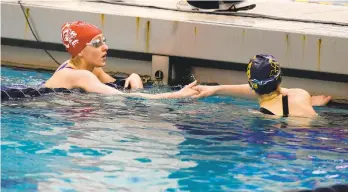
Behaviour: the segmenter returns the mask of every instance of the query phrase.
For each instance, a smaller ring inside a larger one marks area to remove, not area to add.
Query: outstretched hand
[[[198,98],[207,97],[215,94],[216,91],[215,90],[213,86],[207,86],[199,85],[192,88],[198,92],[198,94],[192,96],[192,98]]]
[[[332,98],[331,96],[319,95],[317,96],[313,96],[311,97],[312,101],[312,106],[325,106]]]
[[[199,92],[192,88],[195,86],[196,86],[197,82],[198,81],[195,81],[191,83],[190,84],[185,86],[185,87],[178,91],[178,93],[179,93],[181,97],[190,97],[199,93]]]

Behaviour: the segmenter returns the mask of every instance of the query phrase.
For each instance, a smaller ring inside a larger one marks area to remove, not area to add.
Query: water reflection
[[[165,118],[172,118],[176,115],[166,115],[170,109],[166,103],[153,103],[149,105],[145,100],[130,100],[123,98],[111,98],[91,101],[90,96],[76,95],[68,95],[64,97],[60,96],[51,97],[50,100],[22,103],[26,107],[40,106],[44,108],[49,108],[53,110],[45,114],[46,118],[63,119],[74,124],[67,127],[55,128],[49,131],[45,130],[38,130],[33,132],[42,136],[59,137],[64,138],[55,142],[53,146],[35,151],[41,155],[50,155],[50,159],[56,157],[51,154],[60,153],[66,154],[65,161],[53,161],[47,165],[56,175],[52,175],[38,183],[39,190],[50,191],[65,189],[73,189],[78,191],[103,190],[114,190],[137,191],[148,190],[161,191],[168,188],[178,188],[177,179],[167,178],[172,171],[195,166],[195,161],[183,161],[175,155],[179,153],[177,146],[186,139],[173,123],[168,122]],[[41,172],[38,176],[48,175],[48,172]],[[47,104],[37,105],[38,102]]]
[[[273,118],[253,112],[257,109],[257,104],[253,101],[234,98],[213,97],[196,101],[192,100],[171,100],[155,101],[139,99],[127,99],[123,97],[104,97],[92,94],[57,94],[20,101],[2,103],[2,149],[5,154],[5,160],[1,170],[8,176],[6,183],[6,188],[17,186],[26,187],[34,185],[41,191],[61,191],[65,189],[73,189],[79,191],[163,191],[167,189],[177,190],[208,191],[234,190],[249,191],[275,191],[300,187],[311,188],[326,184],[339,183],[348,180],[347,143],[347,120],[342,117],[348,113],[344,110],[320,109],[324,115],[316,119]]]

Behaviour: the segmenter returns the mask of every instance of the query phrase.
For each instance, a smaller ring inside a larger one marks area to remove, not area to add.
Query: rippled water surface
[[[59,94],[2,103],[1,114],[1,191],[8,191],[185,191],[276,191],[292,189],[306,189],[346,182],[348,178],[348,132],[348,110],[328,107],[316,108],[322,116],[316,119],[272,119],[254,112],[258,107],[256,101],[226,97],[211,97],[199,100],[182,99],[170,100],[157,100],[131,99],[117,96],[107,97],[94,94],[77,94]],[[21,85],[35,86],[50,76],[49,72],[39,72],[2,67],[2,86]],[[155,87],[144,92],[163,92],[171,89]]]

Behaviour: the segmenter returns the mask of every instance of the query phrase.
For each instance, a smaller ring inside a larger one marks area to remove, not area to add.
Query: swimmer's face
[[[81,55],[87,63],[89,63],[95,67],[102,67],[106,65],[106,56],[108,48],[108,47],[106,44],[105,38],[102,33],[93,38],[90,43],[87,43],[87,46],[81,51]]]

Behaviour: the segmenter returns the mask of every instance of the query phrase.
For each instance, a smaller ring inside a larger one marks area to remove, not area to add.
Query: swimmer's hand
[[[197,82],[198,81],[195,81],[193,82],[188,85],[187,85],[183,88],[177,92],[179,98],[184,97],[190,97],[198,94],[200,93],[196,90],[192,88],[195,86],[196,86]]]
[[[199,85],[192,88],[197,91],[198,91],[198,94],[192,96],[192,98],[198,98],[207,97],[215,94],[217,90],[215,87],[216,86],[205,86]]]
[[[131,89],[141,89],[143,88],[143,84],[141,79],[139,75],[134,73],[133,73],[126,79],[125,83],[124,88],[127,88],[130,84]]]
[[[312,106],[325,106],[332,98],[331,96],[319,95],[317,96],[312,96],[311,98],[312,102]]]

